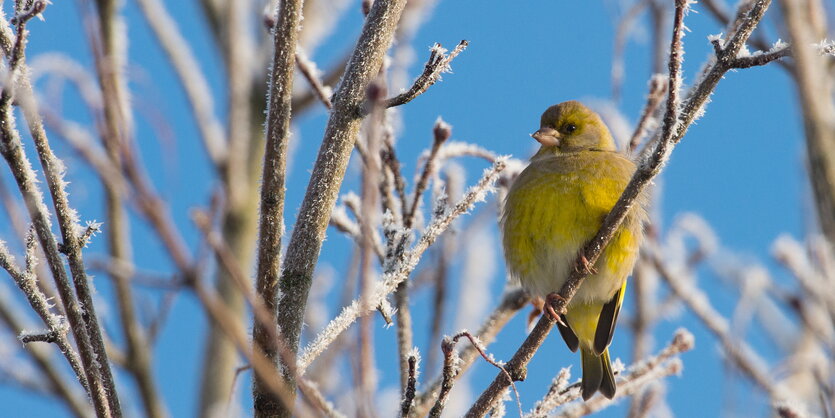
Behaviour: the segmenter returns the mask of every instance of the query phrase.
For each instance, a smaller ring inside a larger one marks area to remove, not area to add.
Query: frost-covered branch
[[[298,45],[296,52],[296,63],[298,68],[310,85],[311,89],[327,109],[332,109],[331,95],[333,94],[331,87],[325,86],[320,78],[320,71],[314,62],[308,57],[303,48]]]
[[[676,332],[671,343],[655,356],[647,359],[628,368],[629,373],[624,376],[618,386],[619,390],[614,399],[608,399],[604,397],[597,397],[584,402],[573,403],[555,415],[562,418],[571,418],[589,415],[608,407],[623,398],[633,396],[648,385],[671,375],[679,375],[684,367],[682,361],[676,357],[680,353],[691,350],[694,345],[694,339],[692,334],[685,330],[681,329]],[[579,390],[574,390],[569,398],[579,399]],[[571,386],[571,390],[578,386]]]
[[[284,209],[287,150],[289,141],[292,93],[295,64],[295,55],[302,10],[302,0],[281,1],[277,14],[278,20],[273,32],[274,51],[269,86],[266,131],[266,141],[260,198],[260,211],[256,281],[255,285],[256,293],[264,305],[271,318],[266,324],[256,320],[253,326],[253,344],[256,349],[262,351],[274,367],[280,363],[276,339],[272,337],[276,312],[278,308],[279,274],[281,259],[281,240],[284,233]],[[270,383],[261,376],[257,377],[253,385],[253,397],[255,416],[260,417],[281,415],[288,416],[292,414],[297,383],[294,375],[286,366],[282,372],[283,378],[282,384],[289,392],[289,399],[277,399],[269,389]],[[296,341],[289,335],[285,322],[280,320],[277,324],[283,336],[282,341],[291,345],[290,358],[294,357]]]
[[[441,45],[436,43],[430,50],[430,56],[425,65],[423,73],[417,78],[409,90],[387,100],[386,99],[385,107],[396,107],[407,103],[426,91],[426,90],[441,78],[441,74],[450,71],[450,62],[468,46],[468,41],[462,40],[449,54]]]
[[[496,336],[517,312],[525,306],[530,299],[524,290],[517,288],[505,292],[498,305],[488,316],[474,335],[486,346],[493,342]],[[420,416],[424,416],[434,400],[434,395],[440,389],[444,376],[439,376],[422,391],[416,398],[414,411]],[[459,367],[462,371],[455,378],[459,377],[463,372],[471,366],[480,355],[474,346],[469,345],[459,352]]]
[[[651,79],[649,83],[650,88],[647,97],[647,101],[638,122],[628,143],[628,153],[633,153],[637,150],[638,146],[646,134],[653,131],[657,128],[657,121],[654,115],[666,94],[668,85],[666,76],[659,74],[655,74]]]
[[[67,274],[51,226],[49,215],[30,163],[25,155],[20,136],[16,128],[11,106],[17,86],[23,96],[34,98],[23,61],[26,31],[25,24],[33,14],[24,14],[18,17],[17,36],[13,35],[6,19],[0,19],[0,44],[8,60],[12,79],[18,82],[5,84],[0,99],[0,151],[10,168],[26,205],[63,303],[72,330],[77,342],[83,368],[91,388],[91,394],[97,416],[121,415],[119,402],[85,272],[78,240],[77,225],[77,215],[69,205],[63,177],[63,163],[56,158],[48,144],[41,120],[34,106],[24,106],[23,110],[26,117],[54,204],[75,287],[74,291]],[[43,8],[47,4],[42,1],[35,1],[30,9]]]
[[[469,340],[472,346],[481,357],[490,364],[499,369],[508,379],[512,379],[510,375],[503,365],[492,358],[492,355],[488,355],[484,346],[480,340],[468,331],[464,330],[451,337],[445,337],[441,343],[441,347],[444,357],[441,388],[436,401],[429,413],[429,417],[436,418],[440,417],[456,377],[461,373],[460,363],[461,361],[458,353],[454,348],[460,338],[465,337]],[[520,416],[522,415],[521,402],[515,383],[511,383],[519,409]]]
[[[303,351],[299,356],[298,365],[299,373],[303,375],[305,371],[315,359],[343,332],[358,318],[375,310],[397,287],[401,283],[406,280],[416,266],[422,255],[449,226],[457,217],[470,211],[476,202],[484,200],[485,196],[492,190],[492,186],[505,166],[505,158],[500,158],[490,169],[486,170],[480,181],[467,192],[458,203],[447,212],[436,218],[425,228],[423,233],[413,248],[400,254],[393,252],[395,258],[386,261],[391,265],[389,272],[384,274],[382,280],[376,283],[372,299],[367,301],[355,300],[349,305],[335,318],[319,334]],[[407,235],[407,231],[400,231],[394,239]]]
[[[54,337],[54,342],[65,357],[85,391],[89,394],[90,388],[87,377],[82,367],[78,354],[71,345],[67,336],[67,329],[64,318],[51,312],[51,305],[46,297],[37,285],[37,278],[34,273],[36,259],[34,254],[37,242],[33,230],[26,236],[26,262],[25,271],[15,265],[14,259],[4,242],[0,241],[0,268],[6,271],[23,293],[31,307],[41,319],[45,325],[49,327],[49,331]]]
[[[608,407],[622,399],[634,395],[649,384],[670,375],[679,374],[683,367],[681,361],[677,356],[682,353],[691,350],[694,346],[694,337],[690,332],[684,329],[679,329],[675,333],[670,343],[655,355],[646,358],[621,371],[616,371],[616,375],[620,380],[615,398],[596,397],[586,401],[571,403],[580,399],[580,383],[568,384],[570,373],[568,368],[562,369],[551,385],[545,396],[537,402],[534,408],[526,417],[533,418],[549,416],[556,408],[565,405],[563,409],[557,411],[556,416],[565,417],[576,417],[588,415]]]
[[[665,263],[658,249],[653,247],[646,255],[651,261],[657,271],[674,292],[717,338],[722,345],[724,352],[732,363],[736,365],[756,384],[766,391],[773,401],[780,402],[797,400],[788,388],[776,382],[765,366],[765,362],[747,343],[733,336],[729,322],[712,307],[706,294],[692,284],[692,280],[686,280],[673,272]]]
[[[414,348],[408,357],[408,374],[406,387],[402,395],[402,399],[400,405],[400,417],[405,418],[410,416],[410,412],[414,404],[414,400],[416,392],[416,388],[420,359],[421,359],[418,349]]]
[[[333,107],[325,132],[323,141],[288,245],[280,281],[274,273],[278,267],[277,262],[268,269],[259,269],[258,280],[262,280],[262,273],[270,271],[271,277],[264,282],[278,288],[282,296],[278,302],[277,319],[282,335],[293,353],[298,349],[308,294],[313,280],[313,272],[321,249],[324,236],[356,139],[361,123],[360,110],[365,99],[368,87],[381,68],[385,54],[391,44],[396,26],[405,5],[405,0],[375,2],[371,8],[345,73],[333,100]],[[300,362],[300,374],[309,363]],[[293,378],[285,374],[285,378],[292,386]],[[265,167],[269,167],[270,162],[267,158]],[[276,252],[280,247],[271,246]],[[266,183],[261,190],[268,189]]]

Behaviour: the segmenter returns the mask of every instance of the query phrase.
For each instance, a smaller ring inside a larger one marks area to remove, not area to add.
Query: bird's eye
[[[577,126],[575,124],[571,123],[570,123],[564,126],[564,128],[565,132],[570,134],[577,130]]]

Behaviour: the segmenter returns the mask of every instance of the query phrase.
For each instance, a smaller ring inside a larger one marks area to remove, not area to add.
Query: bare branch
[[[568,401],[567,397],[568,391],[569,380],[571,376],[569,367],[561,369],[557,376],[553,380],[548,390],[541,400],[537,401],[533,409],[528,415],[532,417],[546,417],[549,412]]]
[[[516,396],[517,404],[521,417],[523,414],[518,391],[512,378],[504,366],[493,359],[491,355],[487,355],[481,342],[469,332],[465,330],[460,332],[452,337],[446,337],[442,342],[441,347],[444,354],[444,363],[441,388],[437,401],[429,413],[429,417],[439,418],[445,404],[455,378],[461,371],[458,366],[459,360],[458,354],[454,349],[455,345],[461,337],[466,337],[483,359],[500,370],[507,378],[511,380],[511,386]]]
[[[282,296],[278,304],[277,320],[283,336],[292,352],[297,353],[308,293],[313,281],[313,273],[331,213],[355,143],[361,120],[358,116],[369,84],[377,75],[382,64],[384,55],[392,40],[395,28],[406,2],[401,0],[375,2],[371,9],[343,79],[334,97],[333,109],[326,128],[324,137],[288,247],[280,281],[277,276],[265,277],[266,271],[275,271],[278,267],[277,262],[268,268],[259,268],[258,280],[267,286],[278,287]],[[294,378],[285,373],[284,377],[292,387]],[[262,241],[262,248],[269,244],[275,252],[280,248]],[[279,13],[279,33],[281,31],[283,14]],[[269,169],[272,160],[266,159],[265,169]],[[304,365],[300,362],[299,369],[301,374],[308,363]],[[265,180],[262,190],[268,190],[269,185]],[[273,219],[272,228],[278,225],[278,219]],[[295,51],[295,42],[293,42],[288,50]],[[265,209],[262,205],[262,220]],[[289,414],[289,409],[282,412]]]
[[[284,230],[284,202],[287,148],[289,142],[293,75],[302,4],[301,0],[281,1],[278,12],[278,23],[273,33],[274,51],[270,80],[266,129],[266,150],[264,156],[260,203],[259,239],[256,281],[256,292],[263,301],[271,316],[276,314],[278,299],[278,279],[280,264],[281,240]],[[253,386],[255,416],[292,415],[293,402],[283,403],[269,394],[268,383],[257,377]],[[253,345],[265,353],[269,362],[277,365],[279,361],[276,345],[265,326],[256,321],[253,330]],[[290,390],[290,400],[294,399],[296,384],[294,377],[285,370],[283,382]],[[294,353],[297,342],[288,337],[282,321],[277,322]]]
[[[50,304],[47,298],[39,288],[36,282],[37,278],[34,274],[35,264],[35,254],[36,239],[34,231],[30,231],[26,239],[26,270],[21,270],[15,265],[13,258],[4,243],[0,240],[0,268],[6,270],[24,294],[29,304],[56,337],[54,341],[67,360],[85,391],[90,394],[90,385],[77,353],[72,347],[67,337],[63,318],[52,313],[50,309]]]
[[[412,249],[401,254],[394,253],[394,258],[386,261],[391,265],[383,267],[389,272],[384,274],[382,281],[376,284],[374,292],[374,299],[363,303],[359,300],[355,300],[327,325],[323,331],[303,350],[298,359],[298,365],[299,373],[303,375],[312,362],[319,355],[342,333],[358,318],[376,309],[388,295],[394,291],[400,283],[407,279],[428,247],[432,245],[440,234],[445,231],[454,219],[470,210],[476,202],[482,200],[491,189],[499,174],[506,167],[505,158],[500,158],[491,168],[487,170],[479,182],[468,191],[462,199],[447,213],[440,217],[434,219],[425,229],[421,237]],[[400,233],[405,234],[405,230]]]
[[[499,332],[520,309],[526,305],[529,298],[524,290],[518,288],[506,291],[498,305],[481,326],[475,335],[484,345],[489,345]],[[414,409],[420,417],[426,415],[426,411],[434,400],[434,393],[438,392],[442,384],[442,376],[440,376],[428,385],[424,391],[417,396]],[[462,373],[473,364],[479,354],[474,346],[468,346],[459,353],[459,366]],[[460,377],[461,372],[454,377]]]
[[[401,404],[400,417],[404,418],[408,417],[413,406],[414,402],[418,372],[418,365],[420,358],[419,353],[415,347],[408,358],[408,375],[407,384],[402,396]]]
[[[20,137],[16,129],[11,108],[13,84],[6,84],[0,97],[0,151],[11,169],[30,214],[68,316],[71,328],[78,343],[84,370],[90,383],[91,391],[96,413],[101,416],[120,415],[118,399],[90,293],[75,229],[75,212],[69,206],[63,178],[63,163],[55,157],[50,148],[37,111],[31,106],[24,106],[23,110],[30,128],[56,210],[62,235],[69,258],[75,288],[81,303],[76,298],[63,265],[55,238],[51,231],[49,217],[40,190],[36,187],[35,175],[24,153]],[[13,75],[17,73],[24,54],[25,20],[19,20],[18,31],[14,46],[9,53],[9,68]],[[11,45],[11,32],[5,20],[1,19],[0,36],[2,45]],[[31,88],[26,77],[19,77],[20,89],[25,96],[32,97]],[[44,2],[38,1],[36,7],[43,7]]]
[[[409,102],[424,92],[431,86],[440,79],[441,74],[450,70],[449,63],[468,46],[468,40],[463,40],[447,55],[446,50],[436,43],[431,49],[430,56],[425,65],[423,73],[417,78],[411,88],[407,91],[387,100],[385,106],[390,107],[400,106]]]
[[[652,131],[657,123],[654,116],[657,109],[667,92],[667,80],[665,75],[655,74],[649,82],[650,90],[647,97],[647,101],[640,118],[628,143],[628,153],[634,153],[643,138],[647,133]]]
[[[296,63],[298,68],[310,85],[313,92],[328,110],[332,108],[331,97],[332,91],[329,87],[325,86],[320,79],[319,71],[315,63],[309,59],[301,45],[296,48]]]

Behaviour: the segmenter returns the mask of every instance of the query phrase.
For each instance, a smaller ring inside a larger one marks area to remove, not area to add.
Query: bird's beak
[[[544,146],[558,146],[560,142],[560,133],[556,130],[552,128],[547,127],[543,127],[531,135],[533,138]]]

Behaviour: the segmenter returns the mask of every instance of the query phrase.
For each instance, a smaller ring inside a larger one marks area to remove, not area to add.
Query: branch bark
[[[301,20],[302,0],[285,0],[279,5],[277,24],[274,30],[274,56],[272,64],[266,130],[266,148],[264,157],[260,204],[258,263],[256,277],[256,291],[270,315],[275,315],[278,299],[281,238],[284,231],[284,208],[286,163],[289,134],[296,45],[298,41],[298,30]],[[257,375],[253,384],[253,397],[255,417],[291,416],[293,412],[292,401],[295,397],[296,385],[294,374],[285,367],[283,377],[285,385],[289,389],[290,403],[283,403],[269,388],[269,383]],[[279,366],[278,348],[268,329],[256,320],[253,327],[253,344],[255,349],[262,351],[270,363]],[[282,322],[277,323],[286,334]],[[301,316],[303,312],[304,301],[302,301]],[[296,343],[291,355],[295,355]]]
[[[258,281],[264,281],[265,288],[278,286],[282,296],[278,304],[278,324],[285,340],[293,353],[298,351],[301,327],[313,273],[325,233],[361,122],[360,112],[367,88],[381,67],[384,56],[392,41],[396,25],[405,5],[406,0],[376,1],[371,9],[345,74],[334,99],[333,109],[327,125],[322,145],[290,240],[280,281],[275,276],[265,277],[261,273],[277,271],[277,261],[271,266],[274,270],[259,267]],[[295,387],[295,377],[285,372],[284,376],[290,387]],[[291,415],[292,409],[275,409],[280,416]],[[291,49],[286,52],[291,55],[295,49]],[[264,191],[268,187],[265,180]],[[282,23],[280,15],[279,28]]]

